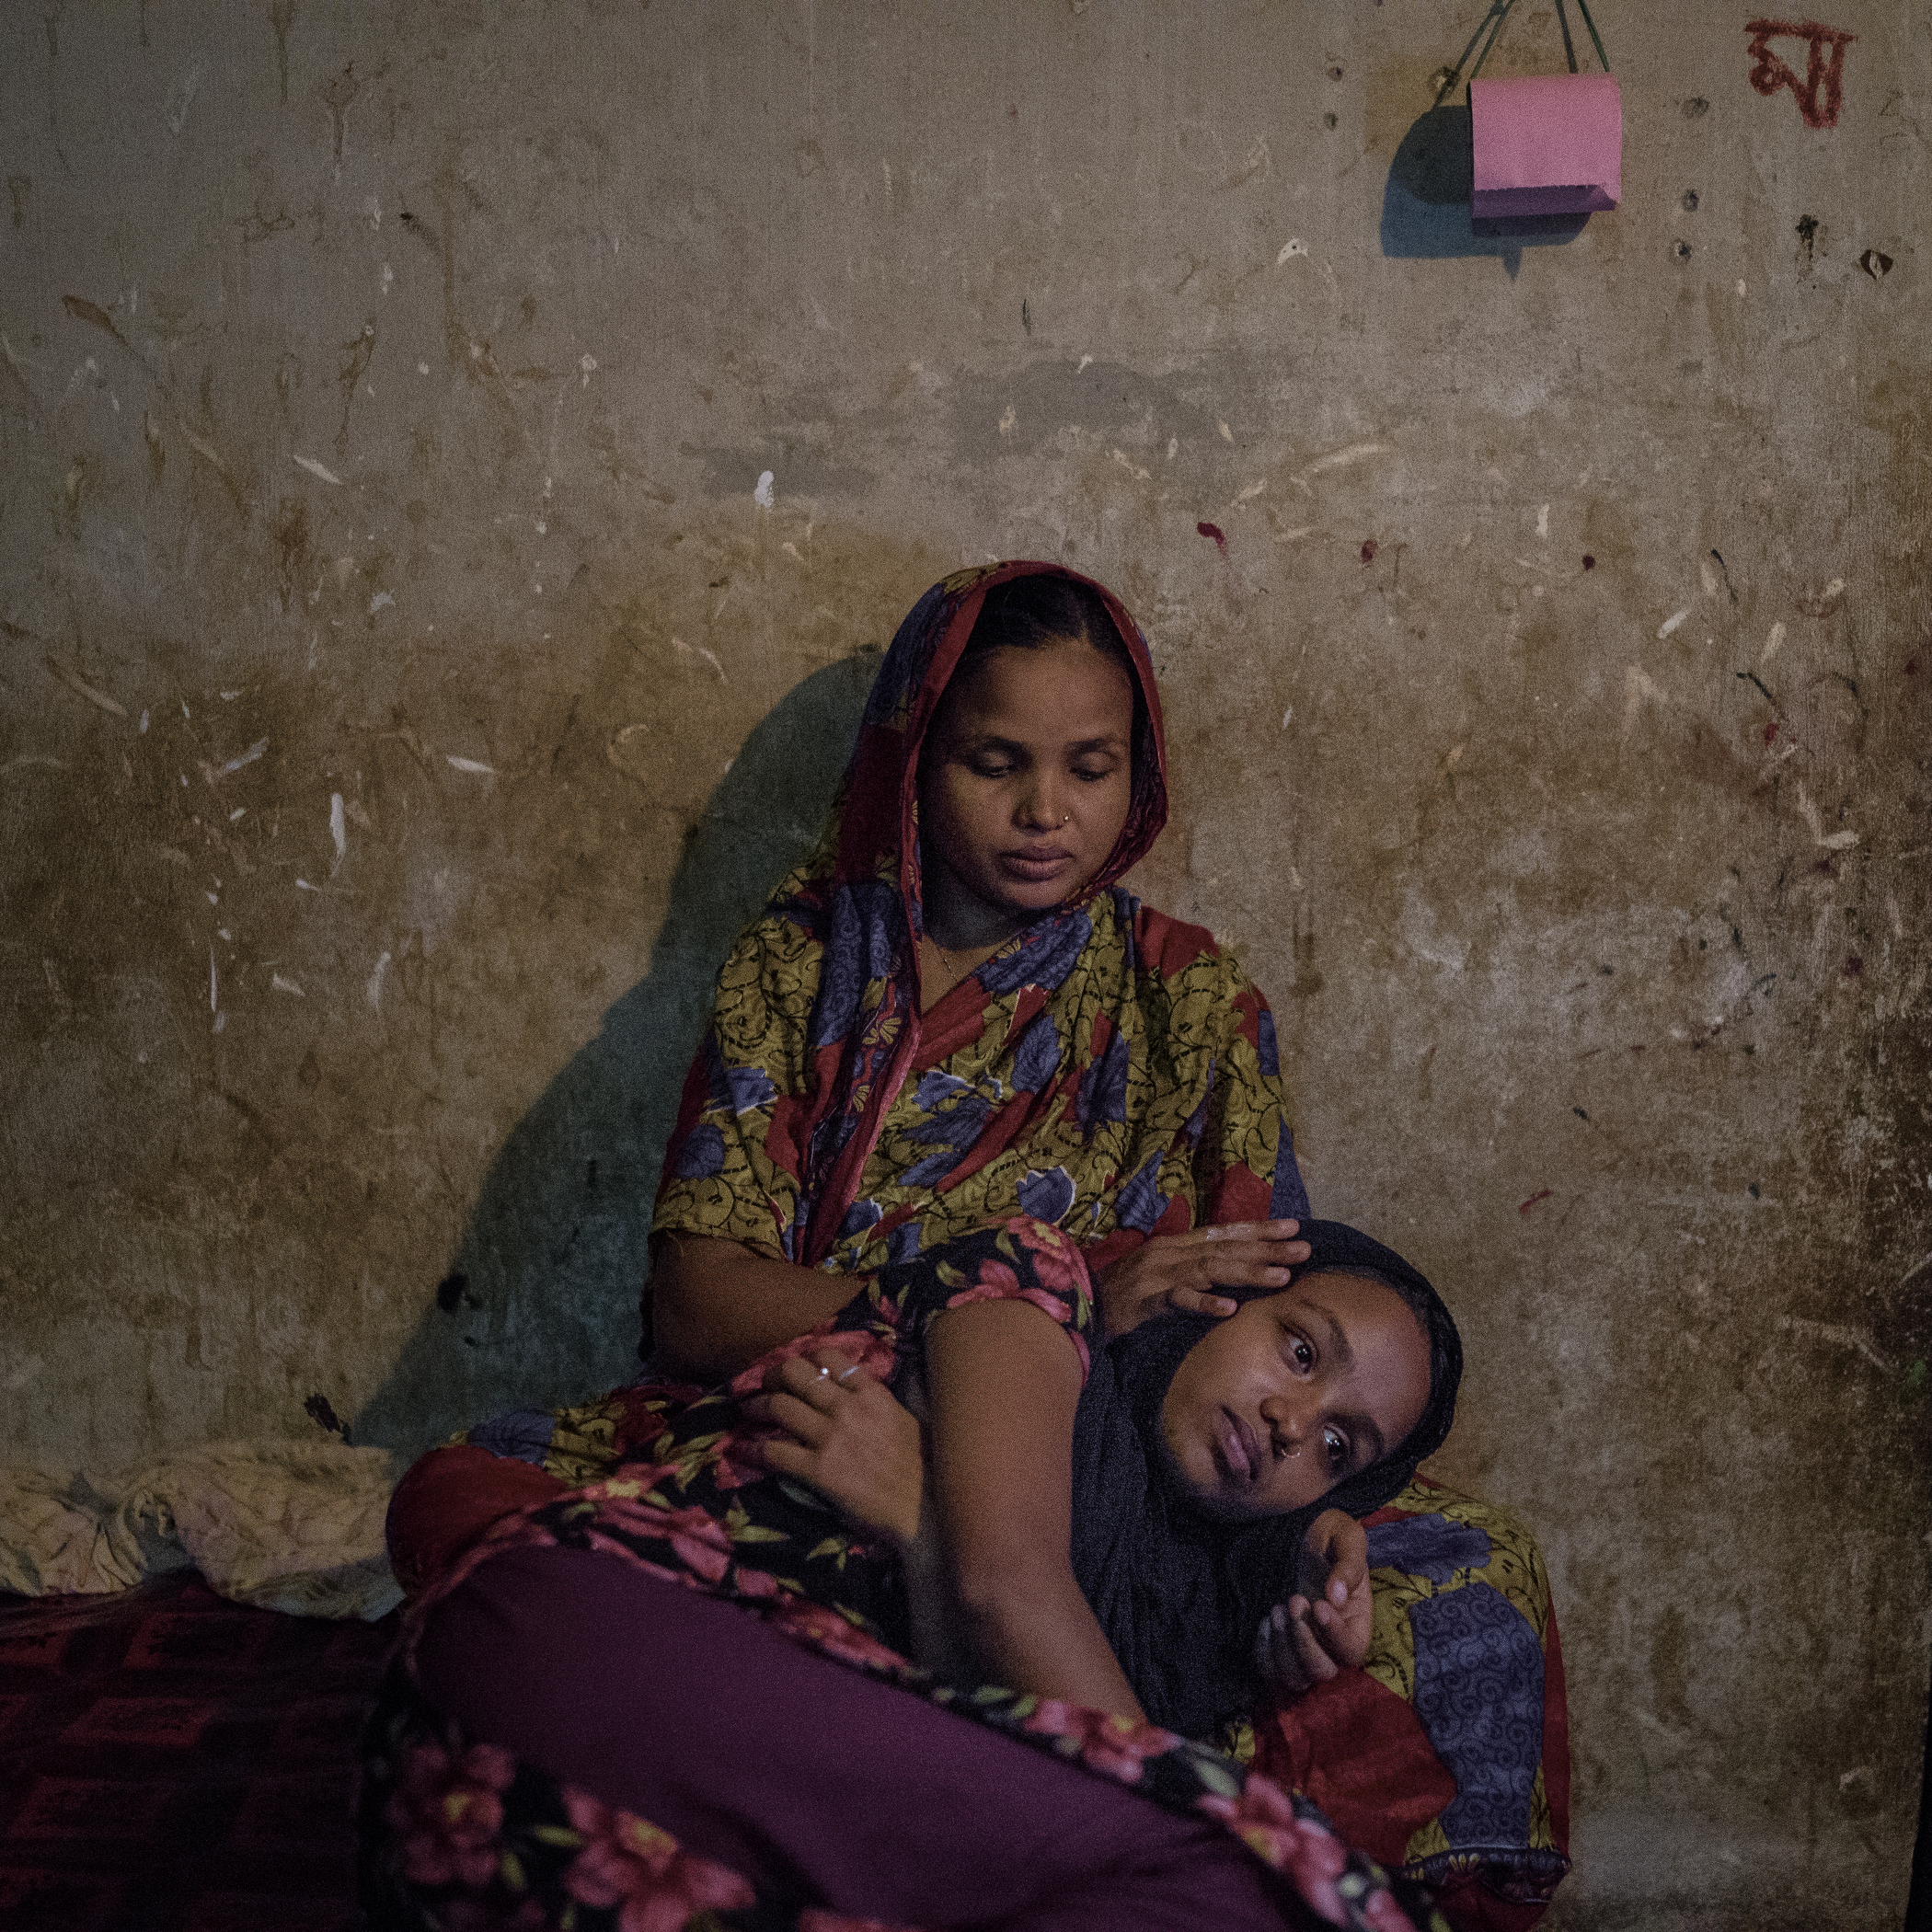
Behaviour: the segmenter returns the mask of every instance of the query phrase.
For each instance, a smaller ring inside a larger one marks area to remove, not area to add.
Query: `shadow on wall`
[[[456,1255],[431,1306],[385,1380],[349,1429],[350,1440],[412,1453],[503,1409],[578,1400],[627,1380],[637,1367],[638,1311],[653,1197],[684,1075],[709,1010],[715,976],[731,941],[819,835],[853,743],[880,653],[867,650],[821,670],[794,689],[752,732],[687,837],[647,972],[605,1013],[599,1034],[578,1052],[511,1133],[488,1173]]]
[[[1426,259],[1491,257],[1501,259],[1512,280],[1517,275],[1524,247],[1565,245],[1581,233],[1588,219],[1587,213],[1477,220],[1470,212],[1474,172],[1470,109],[1466,104],[1439,106],[1424,113],[1407,131],[1393,159],[1386,186],[1381,228],[1381,249],[1386,258]]]

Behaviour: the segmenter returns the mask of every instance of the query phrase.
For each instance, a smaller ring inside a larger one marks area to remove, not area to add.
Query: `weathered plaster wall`
[[[1922,224],[1932,176],[1932,10],[1918,0],[1834,0],[1849,45],[1835,128],[1750,86],[1744,6],[1601,6],[1626,97],[1626,204],[1562,244],[1475,242],[1416,122],[1481,8],[1424,3],[384,6],[277,0],[252,7],[23,6],[0,22],[0,1454],[101,1463],[208,1436],[312,1432],[414,1443],[479,1412],[604,1386],[631,1361],[645,1214],[675,1083],[726,937],[811,834],[879,645],[935,575],[988,554],[1059,555],[1118,585],[1153,633],[1171,713],[1179,808],[1144,890],[1234,937],[1280,1014],[1317,1204],[1391,1234],[1455,1296],[1475,1364],[1446,1469],[1526,1510],[1547,1537],[1564,1620],[1577,1730],[1577,1846],[1564,1926],[1874,1926],[1903,1910],[1926,1683],[1927,1135],[1928,363]],[[1529,0],[1490,71],[1559,66],[1559,19]]]

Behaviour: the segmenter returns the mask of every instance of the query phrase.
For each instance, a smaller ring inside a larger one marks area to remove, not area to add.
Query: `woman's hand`
[[[1106,1333],[1110,1337],[1128,1332],[1165,1306],[1217,1317],[1233,1314],[1237,1304],[1215,1292],[1217,1285],[1280,1289],[1288,1285],[1291,1268],[1307,1260],[1311,1251],[1307,1243],[1297,1239],[1298,1221],[1281,1220],[1206,1226],[1179,1234],[1152,1236],[1108,1266],[1094,1280]]]
[[[1360,1524],[1340,1510],[1324,1511],[1309,1528],[1302,1555],[1302,1580],[1306,1587],[1264,1617],[1254,1651],[1265,1691],[1278,1705],[1291,1702],[1345,1668],[1359,1668],[1366,1659],[1372,1632],[1373,1604],[1368,1575],[1366,1534]]]
[[[915,1541],[920,1530],[925,1466],[919,1422],[866,1370],[829,1346],[778,1363],[765,1379],[765,1393],[745,1402],[746,1411],[785,1432],[753,1445],[768,1467],[807,1482],[834,1504],[855,1526],[888,1535],[903,1549]]]

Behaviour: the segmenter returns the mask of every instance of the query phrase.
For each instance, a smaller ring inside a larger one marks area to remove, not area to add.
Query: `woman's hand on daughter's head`
[[[857,1527],[887,1535],[903,1548],[916,1539],[920,1527],[925,1464],[919,1422],[868,1371],[828,1346],[779,1363],[765,1378],[765,1393],[745,1402],[746,1411],[784,1432],[750,1444],[771,1470],[799,1478],[815,1489]]]
[[[1360,1524],[1340,1510],[1323,1511],[1307,1532],[1301,1561],[1301,1581],[1307,1586],[1265,1617],[1256,1640],[1255,1656],[1265,1693],[1279,1705],[1293,1701],[1345,1668],[1359,1668],[1366,1660],[1372,1633],[1373,1602],[1368,1575],[1366,1534]]]
[[[1296,1238],[1299,1224],[1292,1219],[1206,1226],[1174,1235],[1155,1235],[1095,1276],[1095,1292],[1109,1337],[1127,1333],[1167,1306],[1193,1314],[1224,1317],[1233,1313],[1237,1304],[1216,1290],[1227,1285],[1278,1290],[1288,1285],[1292,1269],[1309,1259],[1309,1244]]]

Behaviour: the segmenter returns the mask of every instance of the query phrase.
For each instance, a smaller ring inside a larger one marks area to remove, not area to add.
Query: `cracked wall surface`
[[[1397,1242],[1450,1294],[1471,1347],[1465,1409],[1440,1468],[1527,1513],[1550,1552],[1576,1724],[1576,1869],[1553,1925],[1858,1928],[1900,1921],[1916,1809],[1926,1694],[1932,625],[1926,592],[1932,371],[1921,237],[1932,174],[1932,7],[1843,0],[1836,105],[1788,36],[1781,86],[1737,11],[1633,0],[1602,20],[1625,98],[1624,205],[1552,234],[1473,234],[1455,103],[1430,109],[1480,5],[273,5],[15,8],[0,40],[0,1418],[7,1459],[108,1465],[210,1438],[315,1434],[414,1446],[488,1411],[587,1395],[634,1364],[648,1209],[677,1084],[728,937],[817,830],[880,646],[928,581],[988,555],[1059,557],[1116,586],[1150,631],[1169,716],[1178,811],[1139,889],[1230,938],[1275,1006],[1314,1203]],[[1564,17],[1530,0],[1485,72],[1560,69]]]

